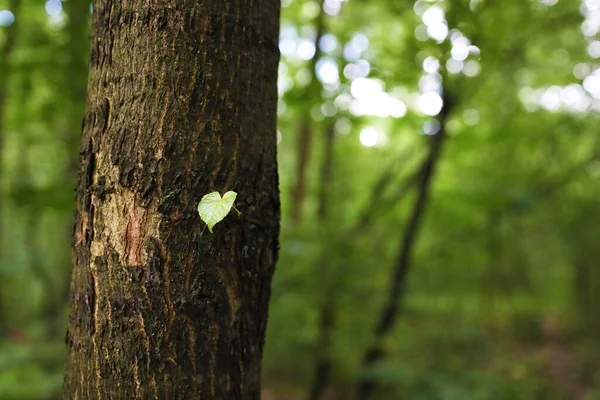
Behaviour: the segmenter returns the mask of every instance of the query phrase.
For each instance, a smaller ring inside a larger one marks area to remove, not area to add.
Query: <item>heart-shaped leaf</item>
[[[211,233],[213,233],[212,228],[219,222],[225,218],[230,211],[238,193],[231,191],[226,192],[221,198],[219,192],[215,191],[204,196],[201,200],[198,206],[198,211],[201,218],[207,225]]]

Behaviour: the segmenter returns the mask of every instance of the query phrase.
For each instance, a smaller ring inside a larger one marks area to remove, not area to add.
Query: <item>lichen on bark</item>
[[[94,4],[87,105],[81,144],[73,248],[74,265],[71,288],[66,370],[62,397],[70,399],[132,398],[255,399],[260,398],[260,367],[272,273],[277,257],[279,225],[279,200],[276,155],[276,126],[279,2],[274,0],[220,2],[173,0],[164,2],[97,0]],[[213,235],[200,235],[203,225],[195,208],[203,194],[234,189],[239,193],[236,203],[245,211],[241,217],[223,220]]]

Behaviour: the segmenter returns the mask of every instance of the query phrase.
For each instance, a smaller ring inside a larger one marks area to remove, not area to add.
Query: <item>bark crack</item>
[[[171,261],[171,256],[170,251],[167,250],[165,259],[163,267],[163,293],[167,307],[168,315],[164,342],[168,344],[172,326],[175,318],[175,312],[173,303],[171,298],[170,289],[170,273],[169,269]]]
[[[146,331],[144,319],[142,315],[141,310],[138,315],[141,329],[140,331],[144,339],[144,344],[146,359],[146,365],[149,370],[150,367],[150,362],[151,358],[150,351],[150,341]]]
[[[191,359],[194,376],[197,376],[196,352],[196,333],[193,327],[192,321],[190,319],[187,315],[184,316],[188,332],[189,340],[189,351],[190,353],[188,357]],[[194,384],[196,387],[196,381],[194,378]]]
[[[133,374],[134,382],[134,398],[137,399],[141,399],[141,385],[140,380],[138,374],[138,361],[137,356],[134,356]]]

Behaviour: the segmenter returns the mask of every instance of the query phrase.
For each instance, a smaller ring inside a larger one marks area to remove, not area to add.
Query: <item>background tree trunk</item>
[[[10,70],[10,64],[17,34],[16,17],[13,25],[9,27],[0,47],[0,144],[0,263],[4,262],[3,258],[5,257],[4,248],[4,201],[6,196],[4,192],[5,187],[4,154],[5,149],[4,142],[6,133],[5,129],[6,125],[5,117],[6,113],[6,103]],[[5,318],[4,301],[0,290],[0,338],[5,336],[7,332],[4,326],[4,322]],[[21,4],[18,0],[11,0],[8,5],[8,9],[14,14],[18,15]],[[0,267],[0,278],[2,278],[2,272]]]
[[[429,194],[436,168],[440,158],[447,134],[446,125],[448,118],[456,103],[456,97],[450,91],[447,86],[442,86],[444,99],[441,111],[437,117],[441,129],[431,139],[429,152],[420,169],[417,178],[417,196],[401,239],[400,250],[393,271],[391,282],[383,308],[375,327],[373,343],[365,351],[362,358],[362,365],[363,371],[367,371],[375,365],[384,357],[383,344],[384,339],[392,330],[399,316],[400,308],[406,292],[407,280],[412,262],[412,257],[429,198]],[[370,400],[378,382],[366,373],[359,382],[358,389],[358,400]]]
[[[260,368],[271,280],[277,255],[279,227],[279,200],[276,158],[276,126],[279,2],[275,0],[216,2],[204,0],[175,0],[164,2],[95,0],[94,4],[87,106],[81,146],[73,247],[74,267],[71,286],[66,372],[63,394],[67,399],[138,398],[258,399],[260,395]],[[236,206],[243,216],[229,215],[210,234],[198,215],[196,206],[204,193],[231,190],[238,192]]]
[[[311,115],[311,111],[314,104],[308,101],[303,107],[303,112],[299,128],[297,146],[297,155],[295,177],[295,182],[292,189],[291,202],[291,224],[295,225],[300,222],[303,214],[303,206],[307,193],[307,178],[312,150],[312,142],[314,126]],[[309,63],[309,82],[304,91],[304,99],[320,91],[322,86],[318,79],[316,72],[317,66],[322,54],[319,44],[325,32],[325,22],[326,14],[323,7],[324,0],[319,0],[319,13],[316,19],[315,52]]]
[[[86,93],[86,83],[88,71],[87,62],[89,55],[88,36],[89,28],[90,2],[86,0],[65,1],[64,6],[68,19],[66,30],[69,39],[65,45],[65,52],[68,56],[67,68],[69,72],[65,86],[67,90],[69,124],[63,136],[71,155],[66,174],[74,176],[77,169],[77,152],[81,123],[84,113]]]

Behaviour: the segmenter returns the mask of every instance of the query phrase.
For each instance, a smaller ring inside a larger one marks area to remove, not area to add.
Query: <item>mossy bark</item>
[[[260,395],[260,368],[272,274],[277,256],[279,225],[279,200],[276,158],[276,123],[279,10],[278,0],[233,1],[183,0],[158,1],[136,0],[96,0],[94,4],[87,106],[81,145],[73,246],[74,265],[71,288],[64,399],[258,399]],[[196,210],[202,195],[214,191],[236,190],[240,217],[232,212],[209,233]]]

